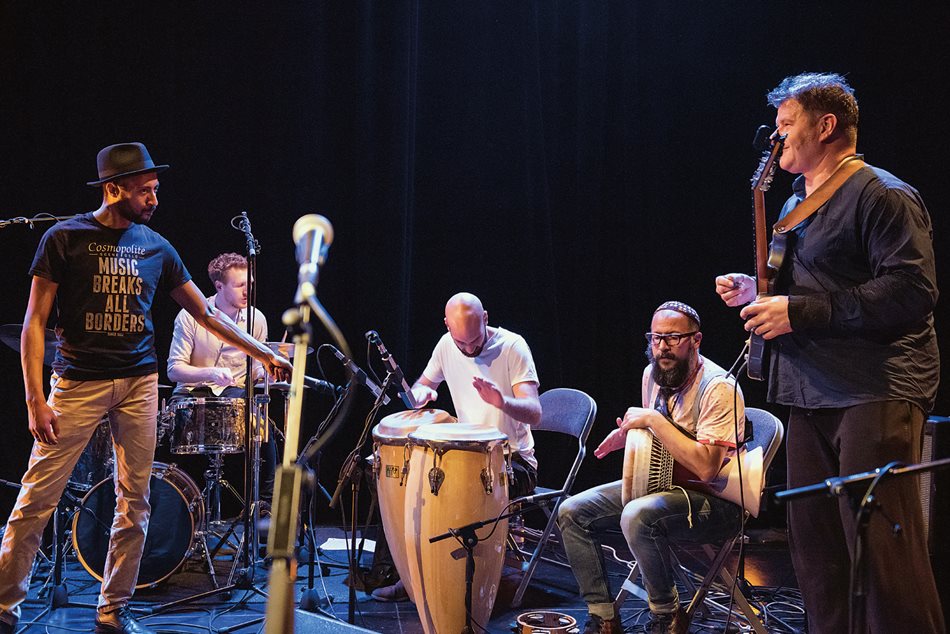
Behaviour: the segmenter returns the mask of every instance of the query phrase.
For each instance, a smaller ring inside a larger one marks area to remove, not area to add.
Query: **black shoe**
[[[598,616],[590,614],[585,626],[584,634],[622,634],[624,629],[618,615],[612,619],[606,620]]]
[[[134,617],[131,609],[126,605],[108,613],[99,612],[96,619],[95,634],[156,634],[154,631],[138,623]]]
[[[647,624],[646,631],[649,634],[685,634],[688,628],[685,611],[680,607],[676,612],[660,614],[651,613],[651,621]]]

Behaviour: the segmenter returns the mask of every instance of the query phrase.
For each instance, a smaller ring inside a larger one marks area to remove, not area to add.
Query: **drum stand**
[[[213,552],[209,553],[205,542],[206,558],[216,585],[212,564],[212,559],[222,545],[235,531],[239,521],[244,521],[246,529],[240,539],[228,580],[226,585],[201,593],[162,604],[148,610],[148,615],[157,614],[182,605],[220,594],[229,597],[234,589],[251,591],[266,599],[268,594],[253,584],[253,567],[260,561],[256,555],[258,538],[259,504],[259,481],[260,447],[268,432],[267,404],[269,400],[265,390],[265,397],[252,397],[260,407],[253,408],[252,417],[253,423],[250,427],[245,445],[251,449],[248,469],[251,485],[248,496],[249,504],[245,503],[241,515],[235,519]],[[227,628],[219,628],[218,632],[227,632],[247,626],[250,622]],[[234,490],[222,479],[218,480],[226,484],[229,490]],[[245,567],[239,569],[240,563],[244,563]]]
[[[21,631],[27,629],[57,609],[67,607],[75,607],[97,609],[96,604],[76,603],[70,602],[66,585],[63,578],[64,559],[66,547],[65,538],[65,527],[69,522],[69,517],[85,510],[82,501],[67,490],[65,490],[53,513],[53,537],[52,568],[50,576],[44,589],[49,591],[49,603],[31,622],[25,624]],[[65,509],[64,497],[68,503],[74,505],[74,509],[71,514]]]

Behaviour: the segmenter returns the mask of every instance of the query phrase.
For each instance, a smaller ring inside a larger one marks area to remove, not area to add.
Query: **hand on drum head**
[[[424,408],[427,404],[436,400],[438,395],[435,389],[422,384],[418,384],[413,386],[410,390],[415,401],[418,409]]]
[[[32,436],[37,440],[44,443],[54,445],[58,443],[58,426],[57,415],[48,405],[45,401],[40,401],[30,406],[28,404],[29,422],[29,429]]]

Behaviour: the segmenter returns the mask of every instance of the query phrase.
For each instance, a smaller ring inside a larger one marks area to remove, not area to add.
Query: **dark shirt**
[[[775,339],[770,370],[769,401],[804,408],[833,408],[889,400],[909,400],[928,412],[933,406],[939,378],[939,357],[932,312],[938,298],[930,216],[917,191],[886,171],[867,165],[849,178],[823,207],[789,236],[791,247],[777,285],[777,293],[789,295],[789,316],[793,332]],[[804,199],[804,178],[799,176],[781,213],[783,217]]]
[[[134,224],[125,229],[111,229],[99,223],[90,212],[55,225],[42,237],[29,273],[57,283],[57,335],[59,340],[52,370],[64,378],[79,380],[111,379],[146,375],[157,371],[157,355],[155,350],[151,308],[156,291],[160,288],[167,291],[177,288],[191,279],[178,254],[168,241],[146,226]]]

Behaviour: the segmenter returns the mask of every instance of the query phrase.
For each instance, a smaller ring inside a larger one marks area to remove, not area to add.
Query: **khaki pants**
[[[110,611],[128,602],[135,588],[149,517],[149,483],[156,442],[157,394],[157,373],[144,376],[108,380],[80,381],[55,377],[48,402],[58,417],[58,441],[55,446],[35,441],[27,470],[22,479],[20,492],[7,524],[0,551],[0,611],[17,618],[29,587],[29,576],[45,527],[57,505],[74,467],[103,416],[108,414],[113,438],[116,468],[114,478],[117,497],[116,512],[111,529],[109,549],[104,569],[104,577],[98,603],[100,610]]]

